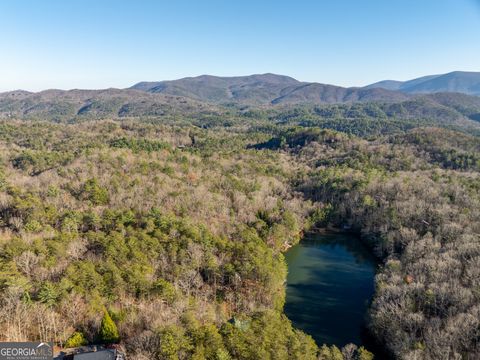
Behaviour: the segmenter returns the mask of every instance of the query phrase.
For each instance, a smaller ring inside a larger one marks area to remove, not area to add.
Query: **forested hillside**
[[[197,129],[105,121],[78,125],[25,124],[12,122],[1,124],[2,151],[1,216],[2,220],[0,272],[1,304],[1,340],[44,339],[63,344],[77,331],[88,342],[105,341],[99,334],[103,311],[108,311],[117,324],[120,337],[132,355],[148,358],[277,358],[313,358],[317,348],[309,336],[293,329],[282,313],[286,269],[281,250],[299,240],[302,229],[308,228],[317,217],[322,206],[302,199],[288,184],[288,176],[298,170],[285,154],[244,150],[246,135],[214,134]]]
[[[132,359],[371,359],[371,354],[362,347],[348,346],[343,349],[315,343],[310,336],[294,328],[283,313],[286,271],[283,252],[312,227],[349,225],[381,260],[369,317],[370,332],[397,359],[479,358],[480,354],[478,331],[480,324],[480,227],[480,139],[467,133],[476,123],[461,116],[454,122],[435,113],[420,119],[413,114],[404,120],[392,115],[392,104],[361,104],[280,108],[218,108],[188,100],[177,108],[180,99],[170,98],[169,115],[121,118],[105,111],[98,121],[90,108],[85,114],[48,119],[62,122],[23,120],[8,119],[0,123],[0,341],[49,340],[63,346],[121,341]],[[150,97],[163,95],[140,95],[137,105],[147,106]],[[20,93],[15,101],[25,103],[33,95]],[[119,99],[114,108],[125,106]]]
[[[369,142],[355,140],[339,133],[334,134],[321,130],[296,130],[285,133],[283,142],[297,157],[299,162],[310,164],[310,171],[297,181],[306,198],[333,206],[329,221],[340,226],[346,223],[359,233],[385,263],[376,278],[376,292],[370,313],[370,329],[398,359],[448,359],[461,358],[474,359],[480,356],[478,333],[480,322],[478,289],[479,285],[480,228],[478,220],[480,216],[480,143],[479,139],[444,130],[426,128]]]
[[[295,100],[291,103],[280,101],[274,104],[258,106],[246,105],[236,99],[223,104],[200,101],[193,97],[148,92],[137,90],[105,89],[107,90],[48,90],[36,93],[21,91],[0,93],[0,119],[9,119],[43,121],[47,120],[59,123],[76,123],[104,119],[126,119],[143,120],[172,125],[191,124],[204,128],[255,125],[265,128],[274,125],[320,126],[364,137],[375,136],[401,132],[418,127],[432,126],[452,129],[476,135],[480,135],[480,97],[451,93],[441,93],[417,96],[408,98],[388,99],[366,96],[361,99],[349,92],[351,98],[347,101],[335,99],[336,90],[332,94],[332,101],[317,101],[318,94],[311,95],[312,101]],[[263,95],[251,90],[243,89],[246,95],[261,99]],[[261,86],[262,91],[274,91],[271,84],[265,88]],[[195,87],[201,89],[202,82]]]

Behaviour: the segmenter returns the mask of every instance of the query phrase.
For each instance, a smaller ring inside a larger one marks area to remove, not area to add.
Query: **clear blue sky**
[[[384,79],[407,79],[428,74],[442,73],[455,70],[480,71],[480,0],[339,0],[321,1],[241,0],[195,1],[47,0],[1,0],[0,8],[0,91],[19,89],[128,87],[141,80],[160,80],[207,74],[226,76],[270,72],[289,75],[303,81],[315,81],[346,86],[358,86]]]

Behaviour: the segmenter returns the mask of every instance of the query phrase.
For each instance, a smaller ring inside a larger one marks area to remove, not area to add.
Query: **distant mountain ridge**
[[[176,80],[151,82],[140,82],[130,88],[146,92],[186,97],[191,99],[218,104],[235,103],[251,105],[280,104],[328,104],[373,101],[396,102],[409,99],[412,94],[428,94],[442,92],[456,92],[476,96],[480,95],[480,72],[465,72],[458,71],[441,75],[431,75],[407,81],[384,80],[364,87],[351,87],[347,88],[333,85],[310,82],[301,82],[291,77],[269,73],[232,77],[223,77],[208,75],[184,78]]]
[[[136,90],[111,88],[102,90],[47,90],[35,93],[20,90],[0,93],[0,118],[25,119],[41,119],[59,121],[87,118],[112,118],[154,116],[164,116],[178,114],[187,115],[192,113],[207,112],[212,110],[219,111],[215,106],[183,97],[151,93]]]
[[[332,85],[306,82],[302,82],[287,76],[268,73],[247,76],[231,77],[222,77],[207,75],[184,78],[177,80],[153,82],[141,82],[130,88],[153,93],[159,93],[186,97],[197,100],[219,104],[236,103],[252,105],[309,103],[318,104],[345,103],[363,101],[384,101],[388,102],[405,100],[409,97],[403,93],[384,89],[348,88]]]
[[[468,72],[456,71],[450,73],[438,75],[433,75],[422,77],[407,81],[384,80],[364,87],[366,89],[380,88],[393,91],[400,91],[409,94],[424,94],[444,92],[455,92],[470,95],[480,96],[480,72]]]
[[[334,122],[341,118],[351,121],[365,118],[414,121],[426,120],[430,124],[453,125],[471,129],[480,129],[480,97],[452,92],[427,93],[435,90],[432,81],[450,90],[466,89],[473,92],[476,88],[475,77],[478,73],[456,73],[428,76],[406,82],[386,81],[362,88],[348,88],[318,83],[302,82],[287,76],[271,74],[231,77],[221,77],[206,75],[169,81],[139,83],[128,89],[80,90],[47,90],[35,93],[21,90],[0,93],[0,119],[32,119],[60,121],[81,121],[89,119],[153,117],[171,121],[188,118],[216,117],[220,122],[225,114],[238,112],[241,117],[244,111],[289,111],[293,109],[310,108],[314,114]],[[298,121],[309,121],[308,114]],[[413,89],[418,93],[407,93]]]

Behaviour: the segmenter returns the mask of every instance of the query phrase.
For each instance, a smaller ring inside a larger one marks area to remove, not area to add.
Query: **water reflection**
[[[369,252],[357,237],[346,234],[310,234],[297,245],[291,248],[286,254],[289,272],[287,279],[287,292],[285,312],[296,327],[302,329],[313,337],[319,345],[325,343],[334,344],[340,347],[352,342],[358,345],[363,344],[362,335],[364,331],[366,311],[374,290],[374,278],[376,266],[376,260]]]

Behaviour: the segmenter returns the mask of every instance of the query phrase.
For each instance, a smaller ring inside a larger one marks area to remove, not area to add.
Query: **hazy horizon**
[[[270,74],[290,77],[302,82],[307,82],[318,83],[337,86],[346,87],[361,87],[373,84],[374,83],[382,81],[406,81],[411,80],[425,76],[433,76],[446,74],[454,72],[465,72],[462,70],[453,70],[440,74],[422,74],[413,78],[401,79],[392,79],[388,78],[382,79],[369,83],[357,86],[347,86],[339,85],[335,83],[328,83],[320,81],[311,81],[303,79],[299,79],[294,77],[287,74],[269,73],[244,74],[238,75],[227,75],[207,74],[203,74],[181,77],[183,78],[167,79],[155,79],[141,80],[123,87],[117,87],[109,86],[93,88],[89,88],[85,87],[81,88],[64,88],[56,87],[33,90],[26,89],[20,88],[4,90],[0,90],[0,92],[23,91],[34,92],[38,92],[52,90],[60,90],[64,91],[73,90],[94,90],[117,89],[127,89],[131,87],[136,84],[143,82],[149,82],[172,81],[187,78],[193,78],[203,76],[226,77],[240,77],[249,76]]]
[[[20,89],[31,91],[50,89],[82,89],[125,88],[141,81],[170,80],[207,74],[218,76],[240,76],[265,73],[272,73],[290,76],[301,81],[324,83],[347,87],[362,86],[383,80],[406,80],[427,75],[461,71],[479,71],[477,60],[480,56],[480,49],[473,46],[480,32],[480,2],[476,0],[427,0],[420,3],[412,0],[385,2],[378,0],[359,2],[351,0],[324,3],[301,1],[294,4],[286,1],[227,3],[220,1],[210,1],[200,4],[193,1],[171,2],[146,1],[139,3],[85,0],[80,3],[67,3],[56,0],[43,1],[22,0],[0,3],[0,29],[5,35],[0,40],[0,92]]]

